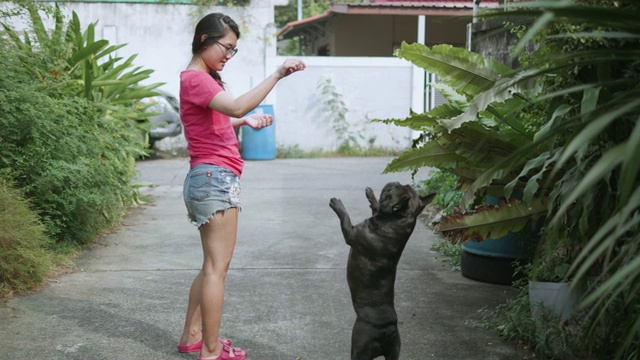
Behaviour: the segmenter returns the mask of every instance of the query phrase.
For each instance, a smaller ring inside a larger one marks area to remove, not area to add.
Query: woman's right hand
[[[278,68],[277,72],[279,80],[295,72],[303,70],[306,68],[306,64],[300,59],[294,58],[289,58]]]
[[[260,129],[271,125],[273,121],[272,115],[266,114],[258,114],[254,113],[246,116],[242,119],[245,125],[247,125],[253,129]]]

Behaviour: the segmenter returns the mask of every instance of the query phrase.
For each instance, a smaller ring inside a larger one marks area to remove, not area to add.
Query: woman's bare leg
[[[222,315],[224,295],[224,284],[234,250],[237,236],[238,208],[231,208],[226,211],[219,211],[204,225],[200,227],[200,231],[204,256],[200,289],[200,309],[202,320],[202,331],[203,343],[201,354],[202,358],[219,356],[223,346],[218,342],[219,331]]]
[[[201,270],[194,279],[190,289],[189,298],[185,322],[183,332],[178,345],[190,345],[195,343],[202,338],[201,331],[201,321],[200,300],[202,296],[201,287],[202,283],[203,271]]]

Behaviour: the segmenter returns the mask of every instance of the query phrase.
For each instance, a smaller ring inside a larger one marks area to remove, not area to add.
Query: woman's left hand
[[[285,62],[280,66],[276,72],[279,79],[281,79],[295,72],[305,70],[307,65],[300,59],[294,58],[290,58],[285,60]]]
[[[266,114],[252,114],[244,117],[244,123],[250,127],[254,129],[260,129],[271,125],[273,121],[272,115]]]

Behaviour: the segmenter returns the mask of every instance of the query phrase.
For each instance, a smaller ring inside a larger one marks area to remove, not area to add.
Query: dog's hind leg
[[[365,194],[370,204],[370,207],[372,211],[372,216],[374,216],[378,213],[379,209],[379,203],[377,199],[376,198],[374,191],[369,187],[368,186],[365,190]]]
[[[384,354],[385,360],[397,360],[400,358],[400,354],[401,342],[399,333],[395,327],[394,334],[389,337],[388,341],[385,345]]]
[[[383,354],[380,339],[380,331],[358,317],[357,317],[352,330],[351,345],[351,360],[373,360],[378,356]]]

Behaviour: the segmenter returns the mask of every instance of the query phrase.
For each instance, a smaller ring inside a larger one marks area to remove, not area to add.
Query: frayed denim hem
[[[210,222],[217,212],[222,211],[225,213],[230,209],[233,208],[237,208],[239,213],[242,212],[242,207],[238,205],[232,205],[230,204],[226,206],[226,207],[218,209],[211,213],[211,215],[205,219],[200,221],[197,221],[193,219],[188,215],[187,217],[192,224],[197,227],[198,230],[204,225]]]

